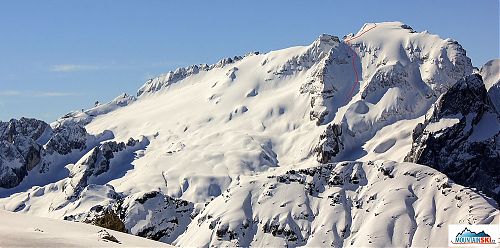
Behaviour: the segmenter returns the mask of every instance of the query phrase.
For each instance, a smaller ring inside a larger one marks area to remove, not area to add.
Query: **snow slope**
[[[202,202],[214,196],[204,190],[210,185],[223,191],[236,176],[254,173],[282,165],[287,166],[312,158],[311,153],[325,127],[310,121],[315,112],[328,111],[323,122],[332,121],[333,116],[346,127],[345,133],[353,133],[346,138],[346,149],[358,150],[345,155],[350,159],[378,157],[380,153],[363,150],[362,145],[383,127],[401,120],[408,122],[423,115],[442,90],[473,70],[470,61],[456,42],[425,33],[416,33],[409,29],[401,28],[402,23],[384,23],[350,43],[359,54],[358,61],[363,80],[353,98],[346,106],[345,97],[350,90],[354,76],[350,62],[348,48],[335,37],[323,35],[309,46],[292,48],[263,54],[252,54],[229,64],[220,63],[207,69],[189,69],[180,76],[163,76],[148,82],[140,91],[140,98],[128,106],[98,117],[86,126],[88,131],[95,134],[110,129],[118,141],[142,135],[156,135],[141,158],[134,161],[136,168],[149,168],[135,171],[114,183],[119,191],[143,191],[164,187],[163,174],[170,183],[166,191],[171,195],[177,195],[194,202]],[[121,181],[127,181],[133,188],[128,187]],[[377,139],[381,143],[390,141]],[[149,182],[142,187],[144,180]]]
[[[438,247],[447,245],[447,225],[454,223],[498,223],[500,215],[496,205],[492,205],[481,196],[468,189],[450,182],[445,175],[425,166],[408,163],[386,162],[347,162],[290,170],[281,169],[268,173],[241,178],[240,182],[209,203],[205,209],[191,222],[186,233],[177,240],[175,244],[181,246],[213,246],[293,247],[298,246],[321,247],[370,247],[420,247],[431,246]]]
[[[495,59],[487,62],[480,70],[480,74],[482,77],[488,93],[494,104],[496,109],[500,112],[500,59]]]
[[[126,234],[91,225],[51,219],[9,212],[0,210],[0,217],[1,221],[0,230],[0,246],[3,247],[115,247],[119,246],[138,247],[172,247],[166,244]],[[111,241],[110,236],[114,237],[116,241]]]
[[[489,90],[489,89],[500,81],[500,59],[495,59],[489,61],[482,66],[480,70],[480,74],[483,78],[486,89]]]
[[[70,113],[50,125],[52,130],[77,129],[84,125],[86,132],[59,139],[49,135],[39,144],[43,151],[57,140],[70,144],[75,140],[87,140],[77,149],[63,146],[65,152],[50,157],[41,152],[41,163],[30,166],[23,180],[9,189],[0,189],[0,209],[56,218],[94,223],[110,213],[122,222],[126,231],[141,236],[185,246],[222,245],[290,246],[309,245],[369,245],[392,246],[445,244],[442,225],[459,222],[488,223],[498,220],[498,207],[494,201],[465,187],[448,182],[447,176],[425,166],[402,162],[412,149],[415,127],[424,121],[433,104],[459,80],[472,73],[473,67],[463,48],[455,41],[424,32],[418,33],[402,22],[366,23],[358,33],[340,37],[323,34],[309,45],[224,59],[213,65],[200,64],[178,69],[149,80],[139,89],[136,97],[123,94],[107,104],[99,104],[92,109]],[[325,172],[314,175],[298,175],[300,184],[284,178],[302,169],[302,174]],[[339,182],[325,185],[337,172],[343,175]],[[457,198],[473,207],[461,208]],[[362,219],[378,224],[361,226]],[[359,199],[365,207],[353,207]],[[443,124],[453,125],[454,120],[443,120]],[[274,195],[275,199],[266,199],[266,194]],[[276,188],[265,190],[272,183]],[[300,217],[301,211],[309,215]]]

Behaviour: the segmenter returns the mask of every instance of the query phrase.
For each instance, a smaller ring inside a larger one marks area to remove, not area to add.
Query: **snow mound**
[[[0,246],[5,247],[115,247],[119,246],[148,247],[172,247],[166,244],[114,231],[91,225],[51,219],[9,212],[0,210],[0,218],[3,222],[0,226]]]

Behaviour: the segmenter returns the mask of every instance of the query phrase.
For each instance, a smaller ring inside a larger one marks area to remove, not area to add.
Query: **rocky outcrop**
[[[66,196],[66,200],[73,201],[80,196],[80,193],[90,184],[95,180],[98,180],[101,175],[109,171],[111,162],[116,156],[118,156],[127,149],[133,151],[143,147],[140,146],[147,142],[146,138],[141,141],[130,138],[127,143],[122,142],[110,141],[105,142],[99,146],[98,146],[93,149],[76,164],[71,169],[69,177],[69,181],[64,189],[64,193]],[[118,166],[124,166],[123,164]]]
[[[500,171],[500,125],[500,117],[489,98],[480,75],[474,74],[460,79],[453,87],[440,97],[426,117],[426,121],[418,125],[413,132],[413,144],[410,152],[404,160],[434,167],[447,175],[456,182],[463,185],[476,188],[499,201]]]
[[[298,72],[306,70],[312,67],[326,58],[330,53],[332,49],[340,44],[340,41],[338,37],[326,34],[322,34],[309,46],[305,52],[299,55],[293,57],[289,59],[282,65],[276,70],[271,72],[279,78],[291,75]]]
[[[49,125],[42,121],[34,119],[22,118],[18,120],[12,119],[8,122],[0,122],[0,187],[7,188],[11,188],[19,184],[26,175],[31,170],[40,162],[42,146],[36,142],[46,131],[50,130]]]
[[[155,240],[171,243],[186,230],[187,226],[191,221],[194,208],[193,203],[165,195],[158,191],[152,191],[150,192],[133,194],[126,197],[118,198],[114,203],[107,206],[98,205],[91,208],[88,213],[83,213],[79,216],[68,216],[64,219],[71,220],[77,220],[98,225],[116,230],[125,232]]]
[[[86,143],[88,135],[84,127],[79,125],[74,124],[72,125],[66,125],[58,127],[53,130],[53,135],[50,139],[46,145],[46,150],[48,154],[52,154],[57,153],[62,155],[66,155],[75,149],[80,151],[86,149]]]
[[[36,140],[42,136],[48,126],[48,124],[40,120],[29,118],[25,118],[23,117],[18,120],[12,119],[8,122],[0,122],[0,139],[5,140],[9,142],[14,142],[16,137],[26,137],[36,141]]]
[[[318,162],[322,163],[326,163],[331,162],[334,157],[336,156],[343,150],[344,146],[342,136],[342,129],[341,125],[335,124],[329,124],[324,132],[320,136],[320,140],[314,151],[316,154],[316,158]]]
[[[89,141],[96,141],[97,136],[92,136],[87,133],[84,127],[75,123],[68,123],[65,125],[61,125],[53,129],[46,123],[40,120],[24,118],[17,120],[13,119],[8,122],[0,122],[0,188],[12,188],[20,184],[23,179],[36,167],[38,173],[46,173],[53,164],[65,163],[63,157],[70,156],[74,151],[83,152],[87,150]],[[101,136],[112,136],[107,134]]]
[[[332,99],[339,90],[333,85],[332,67],[335,62],[335,59],[331,51],[320,65],[312,74],[308,82],[302,85],[300,89],[300,93],[307,93],[311,95],[311,99],[310,103],[311,107],[310,113],[309,113],[311,121],[316,121],[316,125],[321,125],[327,122],[326,118],[330,113],[335,111],[330,105]]]
[[[69,185],[65,189],[65,193],[69,201],[79,196],[80,192],[88,185],[91,177],[96,177],[108,171],[110,167],[110,161],[116,156],[113,154],[123,151],[128,146],[123,142],[108,141],[99,146],[94,148],[83,160],[75,165],[71,171],[69,177],[70,178]],[[139,142],[139,141],[131,139],[128,143],[132,146]]]
[[[121,243],[116,237],[112,235],[107,231],[103,229],[98,232],[98,235],[99,239],[106,241],[110,241],[116,243],[121,244]]]

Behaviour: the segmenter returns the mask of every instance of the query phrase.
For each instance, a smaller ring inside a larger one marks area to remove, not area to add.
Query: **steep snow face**
[[[482,77],[486,88],[486,90],[490,90],[490,88],[499,83],[500,79],[500,59],[494,59],[485,63],[481,68],[479,73]]]
[[[119,247],[127,246],[140,247],[172,247],[166,244],[99,227],[84,224],[58,220],[41,218],[36,216],[13,213],[0,210],[0,218],[3,222],[0,226],[0,246],[5,247]]]
[[[480,74],[482,77],[487,91],[497,111],[500,112],[500,59],[495,59],[487,62],[480,70]]]
[[[415,121],[410,123],[405,120],[415,120],[426,112],[439,95],[444,92],[462,77],[470,74],[473,68],[471,62],[460,45],[455,41],[449,39],[443,40],[437,36],[426,32],[418,33],[406,25],[398,22],[367,24],[355,35],[349,35],[345,37],[350,47],[354,52],[354,65],[360,74],[359,84],[354,84],[350,101],[345,107],[336,113],[334,121],[342,123],[343,132],[343,141],[346,152],[336,157],[334,161],[349,159],[380,157],[378,152],[386,149],[378,149],[372,152],[359,145],[369,142],[382,128],[404,120],[408,125],[416,125]],[[388,139],[380,141],[386,144],[390,144],[394,142]]]
[[[472,73],[473,68],[470,60],[466,55],[465,50],[455,41],[451,39],[441,39],[439,36],[430,34],[426,31],[418,33],[408,26],[400,22],[386,22],[388,23],[365,24],[355,37],[358,36],[357,38],[349,41],[357,52],[362,61],[363,67],[363,80],[369,81],[381,67],[380,65],[392,64],[398,62],[409,71],[418,70],[412,74],[417,77],[420,76],[422,81],[429,85],[435,92],[442,93],[459,79],[464,76]],[[364,31],[374,26],[377,26],[364,34]]]
[[[382,129],[389,125],[401,126],[401,120],[408,126],[415,125],[439,94],[462,76],[470,73],[472,66],[459,44],[427,33],[417,33],[402,23],[389,23],[367,24],[354,36],[347,36],[348,42],[341,42],[336,36],[322,35],[309,46],[290,48],[265,54],[253,53],[244,56],[225,59],[213,65],[196,65],[179,69],[147,81],[138,93],[139,99],[124,94],[109,102],[85,111],[70,113],[51,125],[54,129],[73,123],[86,125],[87,130],[96,136],[110,128],[118,141],[125,141],[129,138],[150,135],[155,137],[149,149],[136,161],[138,167],[149,165],[155,187],[162,184],[163,172],[180,185],[172,186],[168,191],[192,200],[196,198],[203,201],[212,197],[214,193],[201,192],[193,187],[186,187],[191,180],[207,182],[221,188],[227,187],[235,175],[257,172],[281,165],[287,165],[310,159],[318,145],[317,137],[324,132],[328,123],[339,125],[342,136],[337,138],[340,149],[330,160],[385,158],[394,158],[389,150],[394,141],[390,139],[382,140],[377,149],[365,146],[374,136],[384,139],[380,134]],[[353,82],[359,72],[360,82]]]
[[[339,163],[284,171],[280,170],[241,178],[240,182],[209,203],[204,210],[193,219],[186,232],[174,243],[179,246],[270,247],[293,247],[300,246],[323,247],[342,247],[346,246],[363,247],[406,247],[447,246],[447,225],[454,223],[498,223],[498,209],[471,190],[450,182],[446,176],[428,167],[409,163],[381,162],[370,163],[350,162]]]
[[[318,61],[326,58],[331,48],[339,44],[338,39],[324,35],[310,46],[292,48],[263,55],[250,55],[236,62],[196,73],[176,83],[168,83],[159,91],[141,95],[137,101],[128,106],[98,117],[85,127],[92,133],[98,133],[103,129],[111,129],[118,140],[139,135],[149,135],[154,137],[142,156],[134,161],[135,170],[122,180],[128,183],[116,182],[117,190],[135,192],[162,189],[173,195],[195,202],[203,202],[219,195],[239,175],[256,173],[282,165],[287,165],[306,158],[316,142],[315,138],[322,130],[309,120],[310,104],[310,96],[300,93],[300,87],[307,78],[312,67],[318,67]],[[109,118],[115,119],[110,126]],[[164,178],[169,182],[166,189]]]

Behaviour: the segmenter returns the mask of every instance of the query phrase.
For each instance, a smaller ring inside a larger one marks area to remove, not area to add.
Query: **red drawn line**
[[[345,43],[346,41],[346,43],[357,38],[358,38],[367,32],[375,28],[376,26],[376,24],[373,25],[375,26],[373,26],[359,34],[360,35],[357,35],[347,40],[344,40]]]
[[[355,81],[353,85],[349,94],[346,99],[346,105],[352,96],[355,88],[359,83],[358,73],[355,64],[355,58],[356,54],[354,50],[350,47],[349,42],[357,38],[358,38],[367,32],[375,28],[376,27],[376,23],[375,25],[357,35],[347,40],[344,40],[344,41],[347,45],[350,51],[352,59],[352,62],[353,70],[355,74]]]
[[[355,88],[359,83],[358,74],[355,64],[355,55],[356,55],[353,49],[348,45],[349,49],[351,53],[352,61],[353,70],[355,74],[355,81],[353,85],[349,94],[346,99],[346,104],[347,104],[349,100],[352,96]]]

